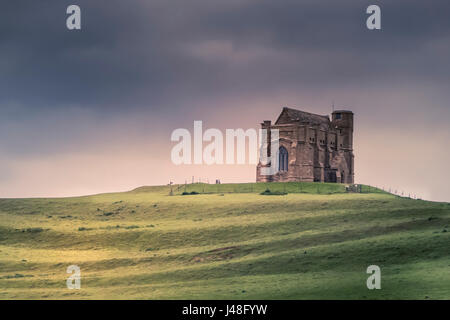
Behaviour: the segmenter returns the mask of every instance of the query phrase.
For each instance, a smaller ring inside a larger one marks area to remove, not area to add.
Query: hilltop
[[[149,187],[141,187],[129,192],[104,194],[72,198],[0,199],[0,299],[275,299],[450,299],[449,245],[450,204],[402,198],[365,185],[361,193],[347,193],[344,185],[320,183],[253,183],[216,185],[202,184]],[[380,265],[382,274],[382,290],[366,289],[366,268],[371,264]],[[81,268],[81,290],[66,289],[67,267],[73,263]],[[287,195],[260,195],[268,188]]]

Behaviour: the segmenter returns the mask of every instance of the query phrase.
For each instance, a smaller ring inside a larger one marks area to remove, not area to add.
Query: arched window
[[[288,171],[288,152],[282,145],[279,149],[279,162],[278,167],[279,171]]]

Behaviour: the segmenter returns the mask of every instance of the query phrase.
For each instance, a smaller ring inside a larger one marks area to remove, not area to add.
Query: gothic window
[[[278,167],[279,165],[279,171],[288,171],[288,152],[282,145],[279,149],[279,162]]]

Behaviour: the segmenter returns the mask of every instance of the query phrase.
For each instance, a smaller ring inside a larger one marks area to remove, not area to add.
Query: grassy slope
[[[450,265],[449,234],[450,204],[400,198],[375,190],[361,194],[346,194],[341,184],[288,183],[284,184],[270,184],[270,189],[291,192],[284,196],[265,196],[257,194],[266,188],[267,184],[201,185],[186,186],[187,190],[211,194],[181,196],[185,186],[173,186],[175,196],[168,196],[170,187],[143,187],[130,192],[61,199],[0,199],[0,299],[90,298],[197,299],[394,299],[450,299]],[[380,265],[382,272],[382,290],[367,290],[365,269],[372,264]],[[65,283],[67,265],[80,265],[82,274],[82,290],[68,290]]]

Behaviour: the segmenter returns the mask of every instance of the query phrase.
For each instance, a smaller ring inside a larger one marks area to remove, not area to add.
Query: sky
[[[449,143],[450,97],[450,19],[450,2],[443,0],[427,1],[409,0],[370,1],[332,0],[207,0],[47,1],[18,0],[2,3],[0,14],[0,197],[59,197],[128,190],[144,185],[190,182],[193,175],[196,181],[250,182],[255,180],[256,170],[253,165],[174,165],[170,159],[172,131],[178,128],[193,130],[194,120],[202,120],[204,128],[258,128],[263,119],[275,121],[284,106],[320,114],[331,114],[333,101],[336,108],[353,110],[355,117],[354,145],[355,161],[355,182],[373,185],[434,201],[450,201]],[[381,30],[368,30],[366,8],[373,3],[381,7]],[[81,30],[68,30],[66,9],[71,3],[81,7]]]

